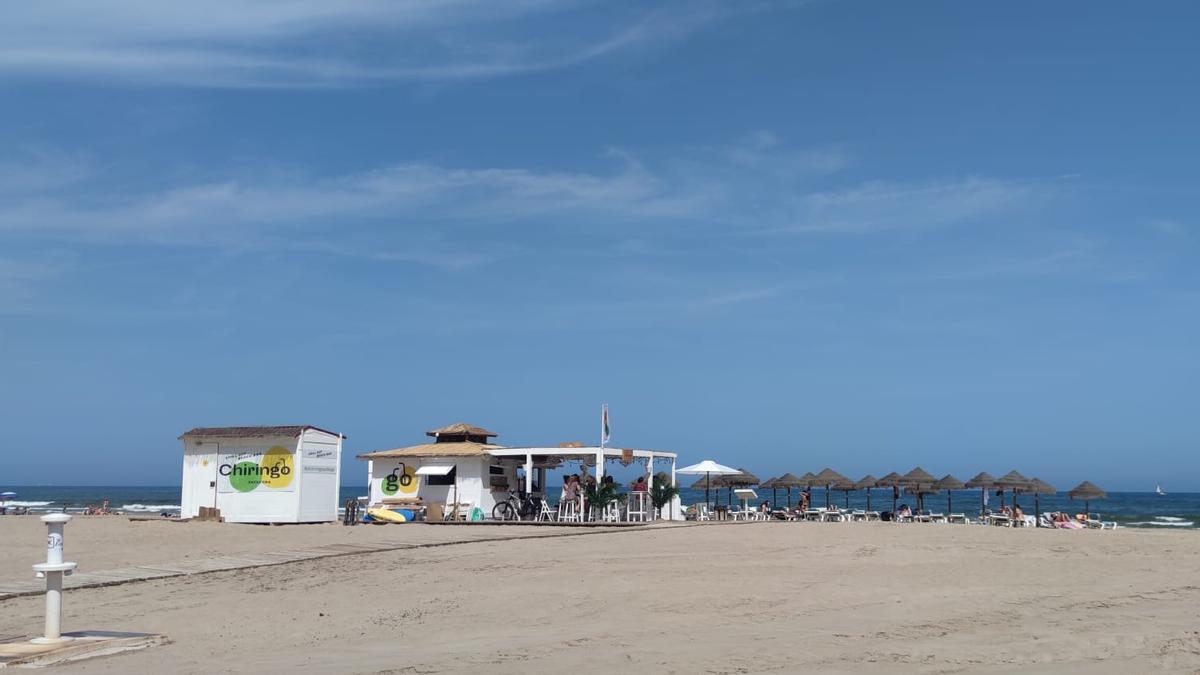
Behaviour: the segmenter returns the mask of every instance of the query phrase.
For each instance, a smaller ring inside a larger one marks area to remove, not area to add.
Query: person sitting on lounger
[[[759,510],[763,513],[770,514],[771,512],[770,501],[764,500],[760,505]]]
[[[1015,520],[1024,520],[1024,514],[1019,505],[1015,505],[1012,510],[1012,518]]]
[[[897,512],[897,518],[912,518],[912,512],[910,508],[907,504],[902,504],[899,508]]]

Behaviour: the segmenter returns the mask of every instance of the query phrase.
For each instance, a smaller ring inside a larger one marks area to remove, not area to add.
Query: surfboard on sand
[[[402,514],[387,509],[377,508],[367,509],[367,513],[372,519],[380,521],[398,523],[408,522],[408,519]]]

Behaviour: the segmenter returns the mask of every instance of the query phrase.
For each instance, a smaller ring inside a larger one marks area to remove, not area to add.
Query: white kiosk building
[[[407,502],[445,505],[448,514],[457,503],[459,512],[469,513],[478,507],[485,518],[491,518],[496,503],[507,499],[511,492],[522,491],[532,494],[543,494],[553,501],[557,499],[561,486],[546,486],[546,470],[560,467],[564,462],[577,461],[593,468],[596,480],[603,478],[606,461],[645,464],[647,484],[651,483],[656,462],[669,465],[670,484],[675,485],[675,454],[663,451],[570,445],[559,447],[504,447],[491,442],[497,433],[462,422],[426,432],[435,442],[362,454],[357,457],[368,461],[369,498],[371,504],[403,504]],[[674,507],[666,517],[683,519],[676,498]]]
[[[198,517],[201,507],[216,507],[226,522],[253,523],[302,523],[334,521],[338,519],[341,450],[344,437],[340,434],[309,425],[207,428],[195,428],[179,436],[184,448],[181,505],[181,518]]]

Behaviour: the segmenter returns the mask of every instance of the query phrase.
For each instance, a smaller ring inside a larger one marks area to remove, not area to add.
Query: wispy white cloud
[[[128,0],[100,4],[71,0],[49,0],[8,6],[0,30],[0,76],[105,80],[124,83],[218,87],[332,87],[403,81],[460,80],[566,68],[622,51],[660,46],[685,37],[734,12],[755,8],[708,3],[643,8],[618,8],[605,20],[596,20],[587,0],[436,0],[315,2],[311,0],[223,0],[195,5]]]
[[[735,164],[728,158],[745,144],[646,161],[628,152],[612,151],[610,171],[550,171],[516,167],[468,168],[413,162],[333,176],[247,174],[133,190],[105,183],[102,176],[88,173],[86,161],[0,164],[11,174],[31,165],[30,178],[42,187],[15,192],[0,204],[0,233],[52,240],[147,243],[174,246],[204,246],[234,249],[284,248],[384,260],[447,263],[434,252],[454,237],[482,237],[491,241],[535,240],[543,236],[600,236],[619,248],[633,246],[644,255],[660,251],[655,239],[664,234],[682,238],[736,235],[743,237],[861,235],[879,231],[950,226],[1010,211],[1040,196],[1034,185],[980,178],[909,183],[851,182],[842,190],[812,190],[806,181],[835,173],[849,158],[829,166],[808,166],[808,158],[826,153],[822,150],[790,149],[778,139],[759,143],[760,156],[751,164]],[[472,264],[513,254],[496,249],[479,259],[459,257],[454,265]]]
[[[855,234],[886,230],[928,228],[966,222],[1022,207],[1027,207],[1044,195],[1034,183],[974,177],[951,180],[933,180],[905,183],[890,181],[871,181],[839,189],[800,194],[786,204],[787,209],[778,213],[776,219],[784,223],[770,231],[778,234]]]

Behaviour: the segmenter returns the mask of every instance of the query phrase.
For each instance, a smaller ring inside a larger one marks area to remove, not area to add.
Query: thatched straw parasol
[[[987,491],[995,486],[995,478],[986,472],[981,472],[964,484],[967,489],[981,488],[980,503],[980,515],[982,516],[986,510],[986,495]]]
[[[852,484],[851,480],[839,473],[829,468],[825,468],[813,477],[813,484],[825,487],[826,499],[826,508],[831,508],[830,492],[833,485]]]
[[[1030,489],[1031,485],[1029,480],[1017,471],[1013,470],[998,479],[994,482],[995,486],[1009,491],[1011,495],[1011,500],[1013,507],[1017,507],[1016,496],[1019,491],[1026,491]]]
[[[769,488],[772,490],[772,508],[777,502],[777,492],[778,486],[776,483],[778,477],[772,477],[759,484],[759,487],[764,489]]]
[[[872,489],[878,486],[878,480],[872,475],[868,474],[858,481],[855,485],[857,489],[866,490],[866,510],[871,511],[871,504],[870,500],[871,496],[871,489]]]
[[[792,488],[799,488],[804,487],[808,484],[804,480],[790,473],[785,473],[776,479],[774,485],[780,488],[786,488],[788,497],[788,507],[792,508]]]
[[[718,486],[727,488],[727,505],[732,506],[732,492],[734,488],[745,487],[754,487],[760,484],[759,479],[754,475],[743,468],[739,467],[736,473],[729,474],[719,477],[716,482]]]
[[[900,484],[908,489],[917,495],[918,507],[918,511],[923,511],[923,495],[937,492],[933,485],[938,480],[933,476],[919,467],[916,467],[902,477]]]
[[[1035,510],[1036,526],[1041,528],[1040,513],[1040,494],[1056,494],[1057,492],[1054,487],[1039,478],[1035,477],[1030,480],[1030,486],[1029,491],[1033,493],[1035,497]]]
[[[858,490],[857,483],[850,481],[842,483],[838,483],[831,486],[831,490],[842,491],[844,494],[844,507],[849,510],[849,492]]]
[[[877,480],[877,486],[882,487],[893,487],[892,508],[893,515],[896,510],[896,505],[899,494],[899,488],[903,480],[903,476],[896,472],[892,472]]]
[[[935,483],[935,488],[946,491],[947,497],[947,514],[952,513],[952,490],[960,490],[965,488],[965,484],[960,481],[952,475],[948,474]]]
[[[1090,519],[1090,514],[1089,501],[1097,499],[1106,499],[1107,493],[1089,481],[1084,481],[1067,493],[1072,500],[1080,499],[1085,501],[1085,513]]]

